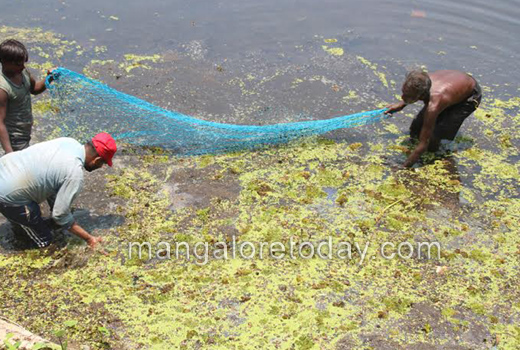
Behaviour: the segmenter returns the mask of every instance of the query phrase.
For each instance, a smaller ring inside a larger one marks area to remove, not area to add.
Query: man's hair
[[[407,74],[405,81],[403,85],[403,92],[413,96],[422,97],[427,94],[429,95],[430,90],[432,83],[430,78],[426,72],[419,70],[413,70]]]
[[[0,45],[0,62],[21,62],[19,61],[27,62],[29,57],[28,52],[24,45],[20,42],[16,40],[12,39],[4,40]]]

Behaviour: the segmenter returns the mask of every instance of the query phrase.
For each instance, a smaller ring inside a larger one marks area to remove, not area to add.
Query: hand
[[[410,163],[409,161],[405,161],[407,162],[403,163],[402,168],[404,169],[408,169],[408,170],[412,169],[412,168],[415,163]]]
[[[102,237],[91,236],[91,238],[89,238],[87,242],[90,248],[95,249],[96,246],[103,241],[102,238]]]
[[[398,103],[391,104],[386,106],[387,110],[386,109],[385,114],[392,114],[400,111],[407,105],[402,102],[396,102]]]
[[[100,237],[92,236],[87,242],[89,246],[92,250],[97,251],[106,256],[108,256],[108,253],[100,247],[100,243],[104,242],[103,241],[102,237]]]
[[[54,76],[52,75],[53,71],[57,69],[59,67],[54,67],[48,70],[47,71],[47,76],[51,75],[50,76],[49,80],[51,83],[54,79]]]

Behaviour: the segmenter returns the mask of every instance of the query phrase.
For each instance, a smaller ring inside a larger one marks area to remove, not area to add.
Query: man
[[[419,139],[419,143],[404,163],[404,167],[411,167],[426,150],[433,151],[438,150],[441,139],[453,140],[464,120],[476,110],[481,102],[482,94],[480,86],[474,78],[463,72],[452,70],[441,70],[430,74],[416,70],[408,74],[402,88],[402,101],[388,106],[386,113],[400,112],[403,108],[420,100],[425,104],[410,126],[410,137]]]
[[[28,52],[24,45],[16,40],[11,39],[3,41],[0,45],[0,62],[2,65],[2,71],[0,75],[0,143],[6,154],[15,151],[27,148],[29,145],[33,123],[33,119],[31,101],[31,94],[36,95],[41,93],[46,90],[45,80],[37,81],[33,78],[25,67],[29,57]],[[46,74],[50,74],[49,70]]]
[[[24,232],[40,248],[48,246],[52,240],[52,233],[47,221],[42,219],[39,204],[46,200],[50,201],[52,213],[52,219],[59,227],[67,229],[72,233],[86,241],[91,248],[95,247],[102,241],[101,237],[92,236],[75,221],[70,209],[72,203],[81,190],[83,183],[83,168],[89,172],[101,168],[105,163],[112,167],[112,158],[118,149],[114,140],[108,133],[100,133],[84,145],[71,138],[60,138],[34,145],[24,150],[10,153],[0,158],[0,211],[11,223],[15,232]]]

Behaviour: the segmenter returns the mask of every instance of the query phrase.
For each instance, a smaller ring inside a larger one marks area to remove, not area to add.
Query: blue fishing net
[[[139,146],[158,147],[171,150],[180,155],[192,155],[211,154],[255,148],[284,143],[306,136],[322,134],[336,129],[356,127],[376,122],[385,117],[383,109],[365,112],[323,120],[316,120],[258,126],[226,124],[202,120],[164,109],[142,100],[115,90],[97,81],[63,68],[58,68],[51,73],[54,79],[51,83],[49,77],[46,83],[59,116],[64,136],[92,135],[104,131],[109,133],[117,140],[122,140],[127,143]]]

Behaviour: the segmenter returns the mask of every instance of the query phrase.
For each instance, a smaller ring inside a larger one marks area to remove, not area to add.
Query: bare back
[[[461,102],[468,98],[472,93],[476,83],[474,79],[469,75],[463,72],[454,70],[440,70],[429,74],[432,84],[430,95],[431,102],[441,102],[436,100],[442,100],[441,104],[447,107]]]

